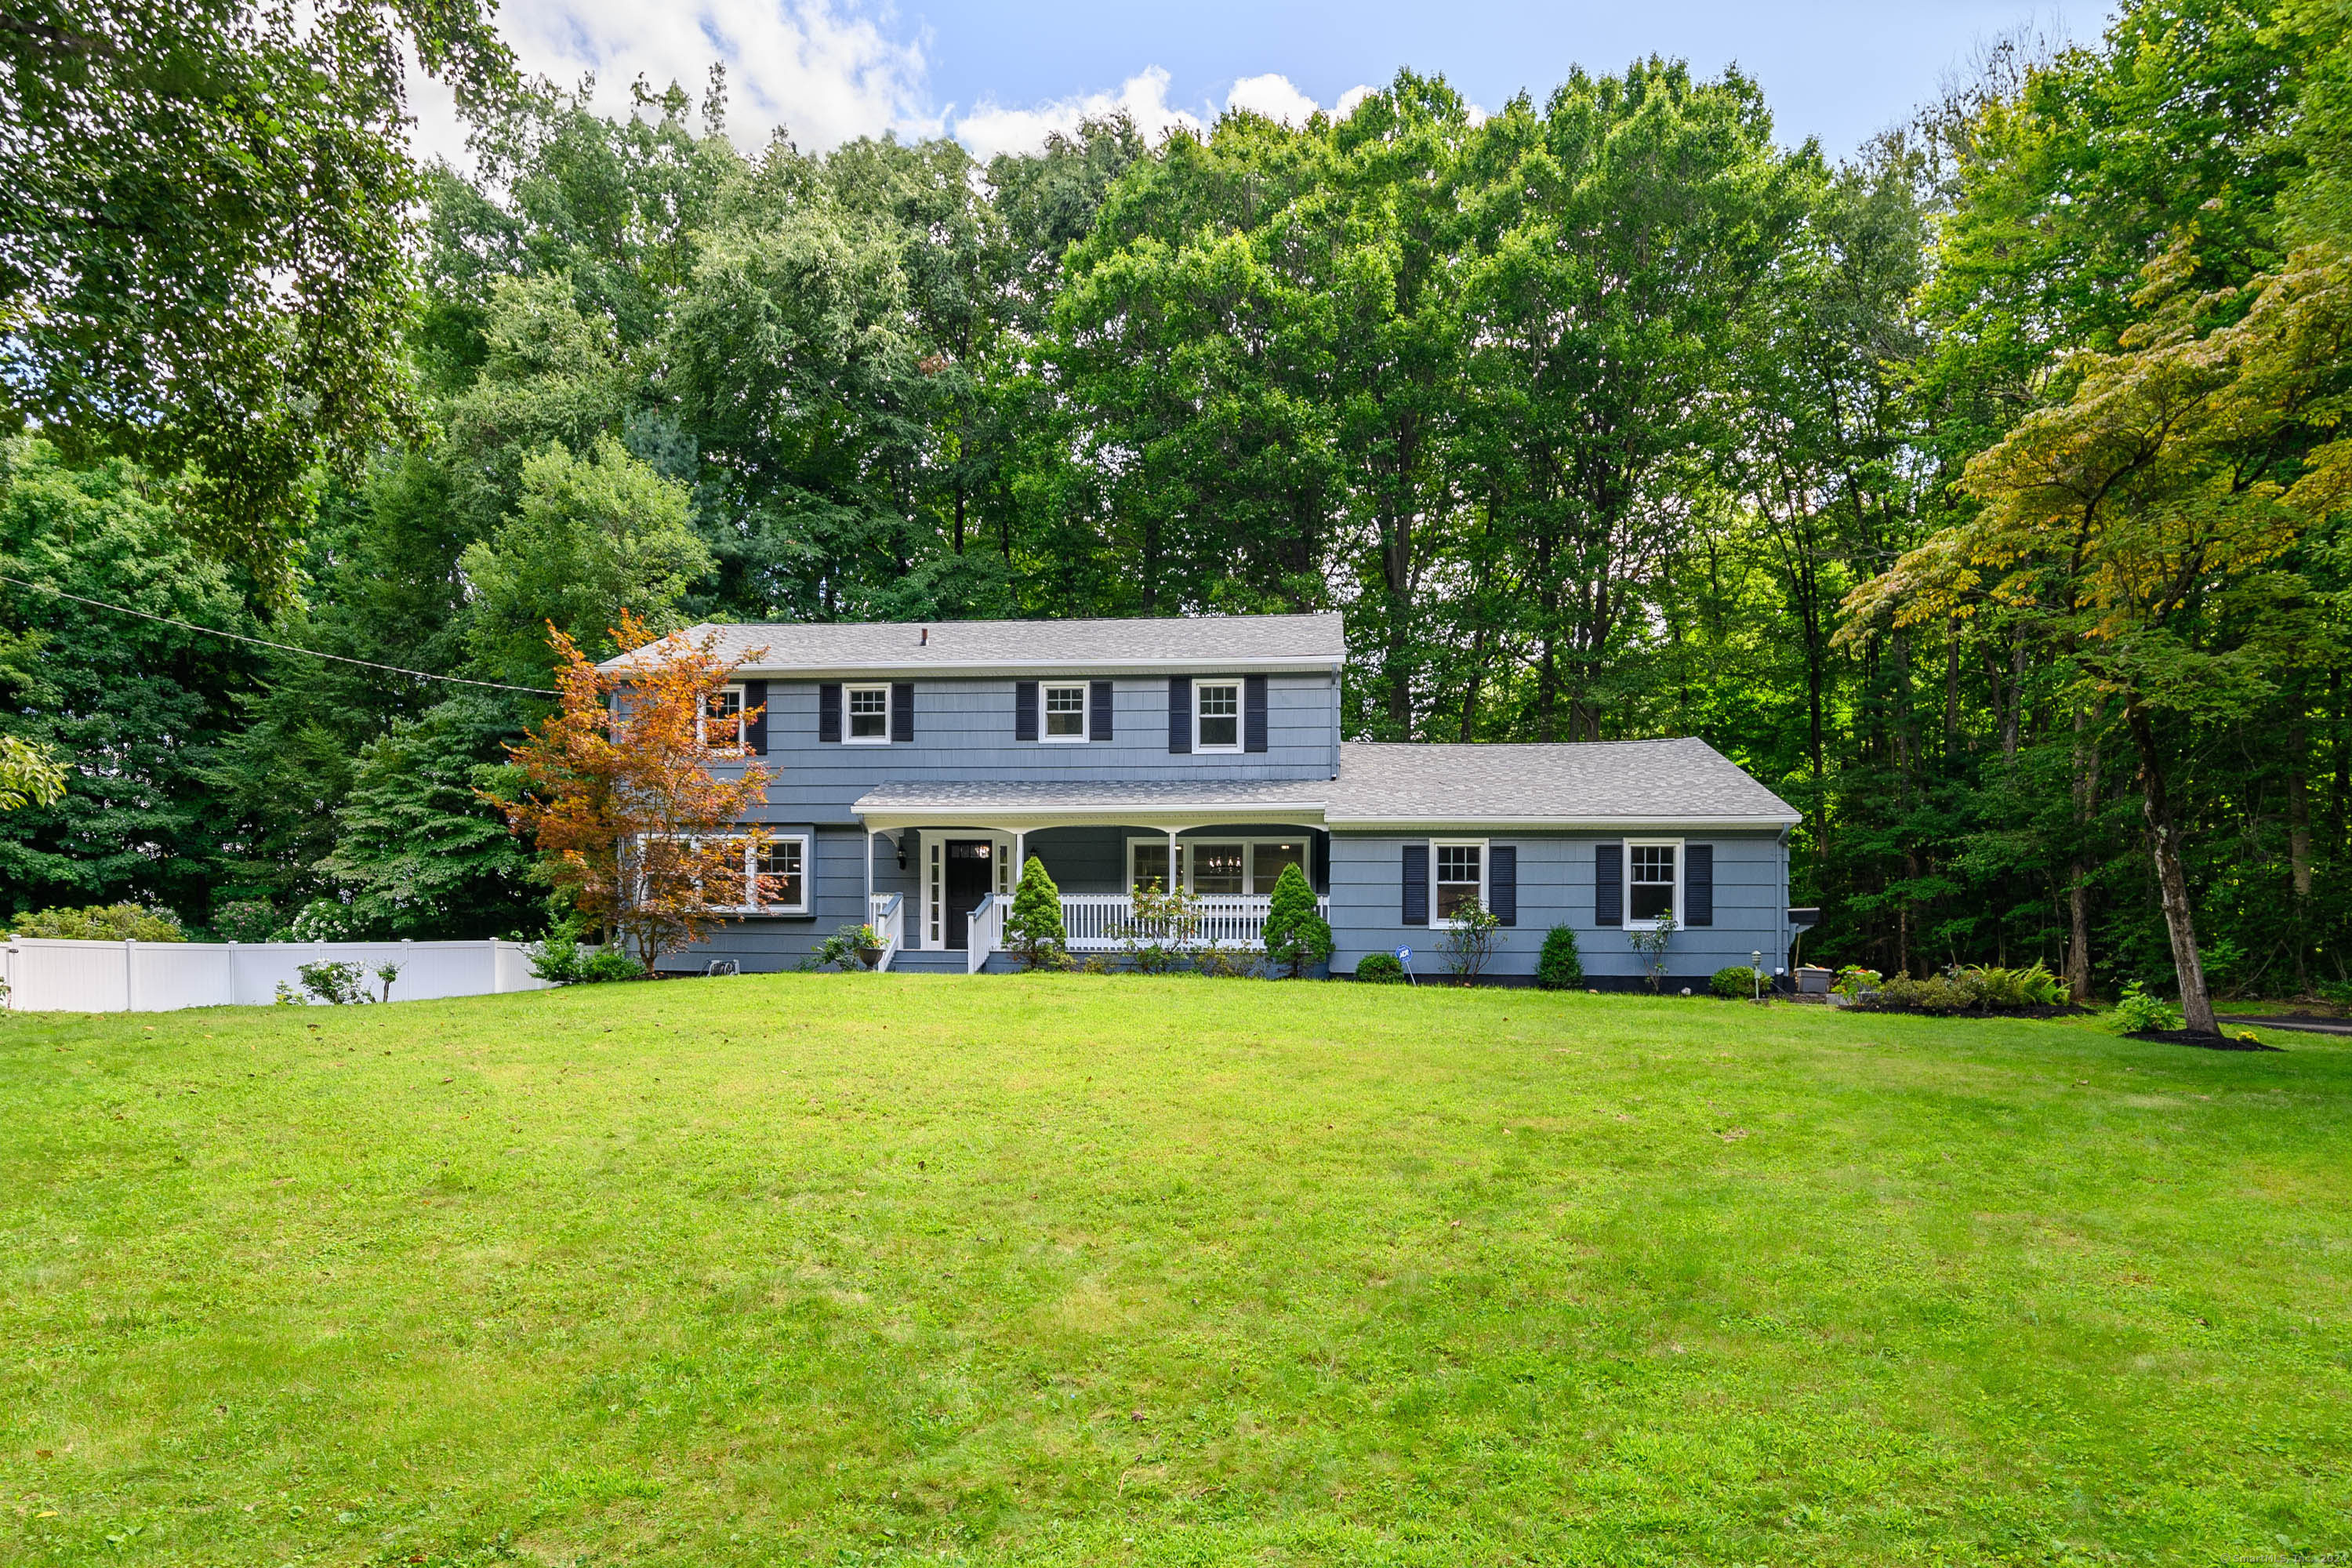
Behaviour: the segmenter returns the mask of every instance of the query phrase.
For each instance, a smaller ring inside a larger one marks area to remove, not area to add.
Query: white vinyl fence
[[[191,1007],[274,1004],[281,982],[300,994],[299,966],[319,962],[357,963],[367,972],[364,983],[373,995],[383,992],[372,971],[387,962],[400,968],[389,995],[396,1001],[547,989],[552,984],[534,977],[524,944],[507,941],[338,942],[184,943],[8,938],[4,953],[7,1008],[16,1011],[167,1011]]]

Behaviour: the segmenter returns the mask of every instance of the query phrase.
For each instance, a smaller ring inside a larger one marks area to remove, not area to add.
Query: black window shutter
[[[1713,846],[1709,844],[1687,844],[1685,847],[1685,894],[1688,908],[1686,916],[1682,917],[1682,924],[1694,927],[1712,926],[1714,914]]]
[[[1190,752],[1192,749],[1192,679],[1184,677],[1171,678],[1169,689],[1169,749],[1171,753]]]
[[[1039,740],[1039,683],[1035,681],[1018,681],[1015,687],[1015,700],[1016,742],[1034,742]]]
[[[1517,911],[1516,846],[1492,846],[1489,849],[1488,884],[1490,911],[1497,917],[1501,926],[1516,927]]]
[[[839,742],[842,738],[843,688],[841,683],[822,683],[818,689],[818,740],[822,742]]]
[[[1313,835],[1313,886],[1318,894],[1328,893],[1330,882],[1330,837],[1328,832],[1318,832]]]
[[[1089,739],[1094,742],[1106,742],[1114,738],[1114,683],[1106,679],[1090,682],[1090,714]]]
[[[1606,843],[1596,846],[1595,876],[1595,924],[1605,927],[1618,927],[1623,924],[1622,850],[1622,844]]]
[[[1268,750],[1267,679],[1260,675],[1244,678],[1244,750],[1250,752],[1264,752]]]
[[[892,684],[891,694],[891,738],[894,742],[911,742],[914,739],[914,685],[908,681]]]
[[[750,716],[745,724],[745,746],[750,754],[763,755],[767,752],[767,721],[768,682],[754,679],[743,681],[742,700],[744,710]]]
[[[1410,925],[1427,925],[1429,921],[1429,847],[1424,844],[1410,844],[1402,847],[1402,923]]]

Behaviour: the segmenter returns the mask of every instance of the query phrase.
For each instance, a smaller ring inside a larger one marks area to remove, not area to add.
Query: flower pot
[[[871,970],[877,964],[885,950],[879,946],[861,946],[854,949],[856,955],[865,968]]]

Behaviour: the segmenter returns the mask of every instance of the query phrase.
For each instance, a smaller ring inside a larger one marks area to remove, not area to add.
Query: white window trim
[[[1039,742],[1048,744],[1084,744],[1091,741],[1092,686],[1087,682],[1040,682],[1038,713]],[[1076,735],[1055,735],[1049,732],[1049,694],[1056,690],[1077,690],[1080,694],[1079,716],[1080,729]]]
[[[713,909],[735,914],[792,915],[810,913],[813,910],[814,865],[814,840],[809,833],[779,834],[769,833],[770,845],[792,842],[800,844],[802,858],[802,900],[797,904],[765,903],[755,900],[757,844],[750,837],[732,833],[709,835],[724,842],[741,842],[740,866],[741,902],[709,905]],[[656,835],[663,839],[695,844],[704,841],[704,835]],[[642,886],[636,889],[636,897],[643,899]]]
[[[1430,840],[1428,844],[1429,864],[1429,917],[1432,927],[1450,927],[1459,923],[1453,916],[1441,916],[1437,913],[1439,900],[1439,849],[1446,847],[1476,847],[1479,851],[1479,873],[1476,896],[1481,908],[1491,910],[1490,889],[1491,858],[1490,841],[1486,839],[1446,838]]]
[[[890,745],[893,719],[891,686],[887,683],[844,683],[842,704],[842,742],[853,745]],[[854,733],[853,693],[879,692],[882,696],[882,733],[878,736],[858,736]]]
[[[731,692],[736,698],[736,711],[734,716],[735,738],[731,742],[713,742],[709,732],[713,715],[709,712],[709,701],[703,701],[697,721],[697,742],[718,756],[740,756],[748,752],[747,721],[745,715],[747,698],[745,688],[740,683],[731,683],[717,689],[712,696]]]
[[[768,835],[771,847],[792,842],[799,846],[801,858],[801,900],[796,905],[761,901],[752,896],[756,888],[758,846],[747,838],[744,855],[744,885],[747,898],[746,911],[772,915],[805,915],[813,911],[814,863],[813,837],[807,834],[772,834]]]
[[[1192,752],[1203,754],[1229,754],[1242,752],[1246,738],[1246,688],[1241,679],[1194,680],[1192,690]],[[1206,689],[1212,686],[1233,690],[1236,709],[1234,715],[1235,740],[1231,745],[1208,745],[1202,741],[1202,706]]]
[[[1304,850],[1300,870],[1311,879],[1314,874],[1314,834],[1304,829],[1294,835],[1213,836],[1207,834],[1178,840],[1179,879],[1188,891],[1192,889],[1194,857],[1188,852],[1199,845],[1241,845],[1244,849],[1244,881],[1254,886],[1256,879],[1255,852],[1262,846],[1298,843]],[[1131,836],[1127,841],[1123,892],[1130,895],[1136,884],[1135,861],[1137,846],[1163,847],[1169,842],[1165,836]],[[1206,897],[1269,897],[1265,894],[1246,893],[1239,895],[1201,895]]]
[[[1679,838],[1645,837],[1622,840],[1622,900],[1621,918],[1625,930],[1655,931],[1659,922],[1654,919],[1635,920],[1631,913],[1632,898],[1634,886],[1633,852],[1635,847],[1670,847],[1675,849],[1675,877],[1670,910],[1676,921],[1676,929],[1681,929],[1686,906],[1684,898],[1687,864],[1685,840]]]

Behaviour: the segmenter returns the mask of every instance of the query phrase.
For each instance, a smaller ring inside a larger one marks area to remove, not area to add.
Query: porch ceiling
[[[1024,781],[1002,783],[904,781],[883,784],[858,799],[852,807],[871,832],[937,826],[986,826],[1024,830],[1064,826],[1126,825],[1172,829],[1198,826],[1277,821],[1313,826],[1323,822],[1325,782],[1227,781],[1117,783]]]

